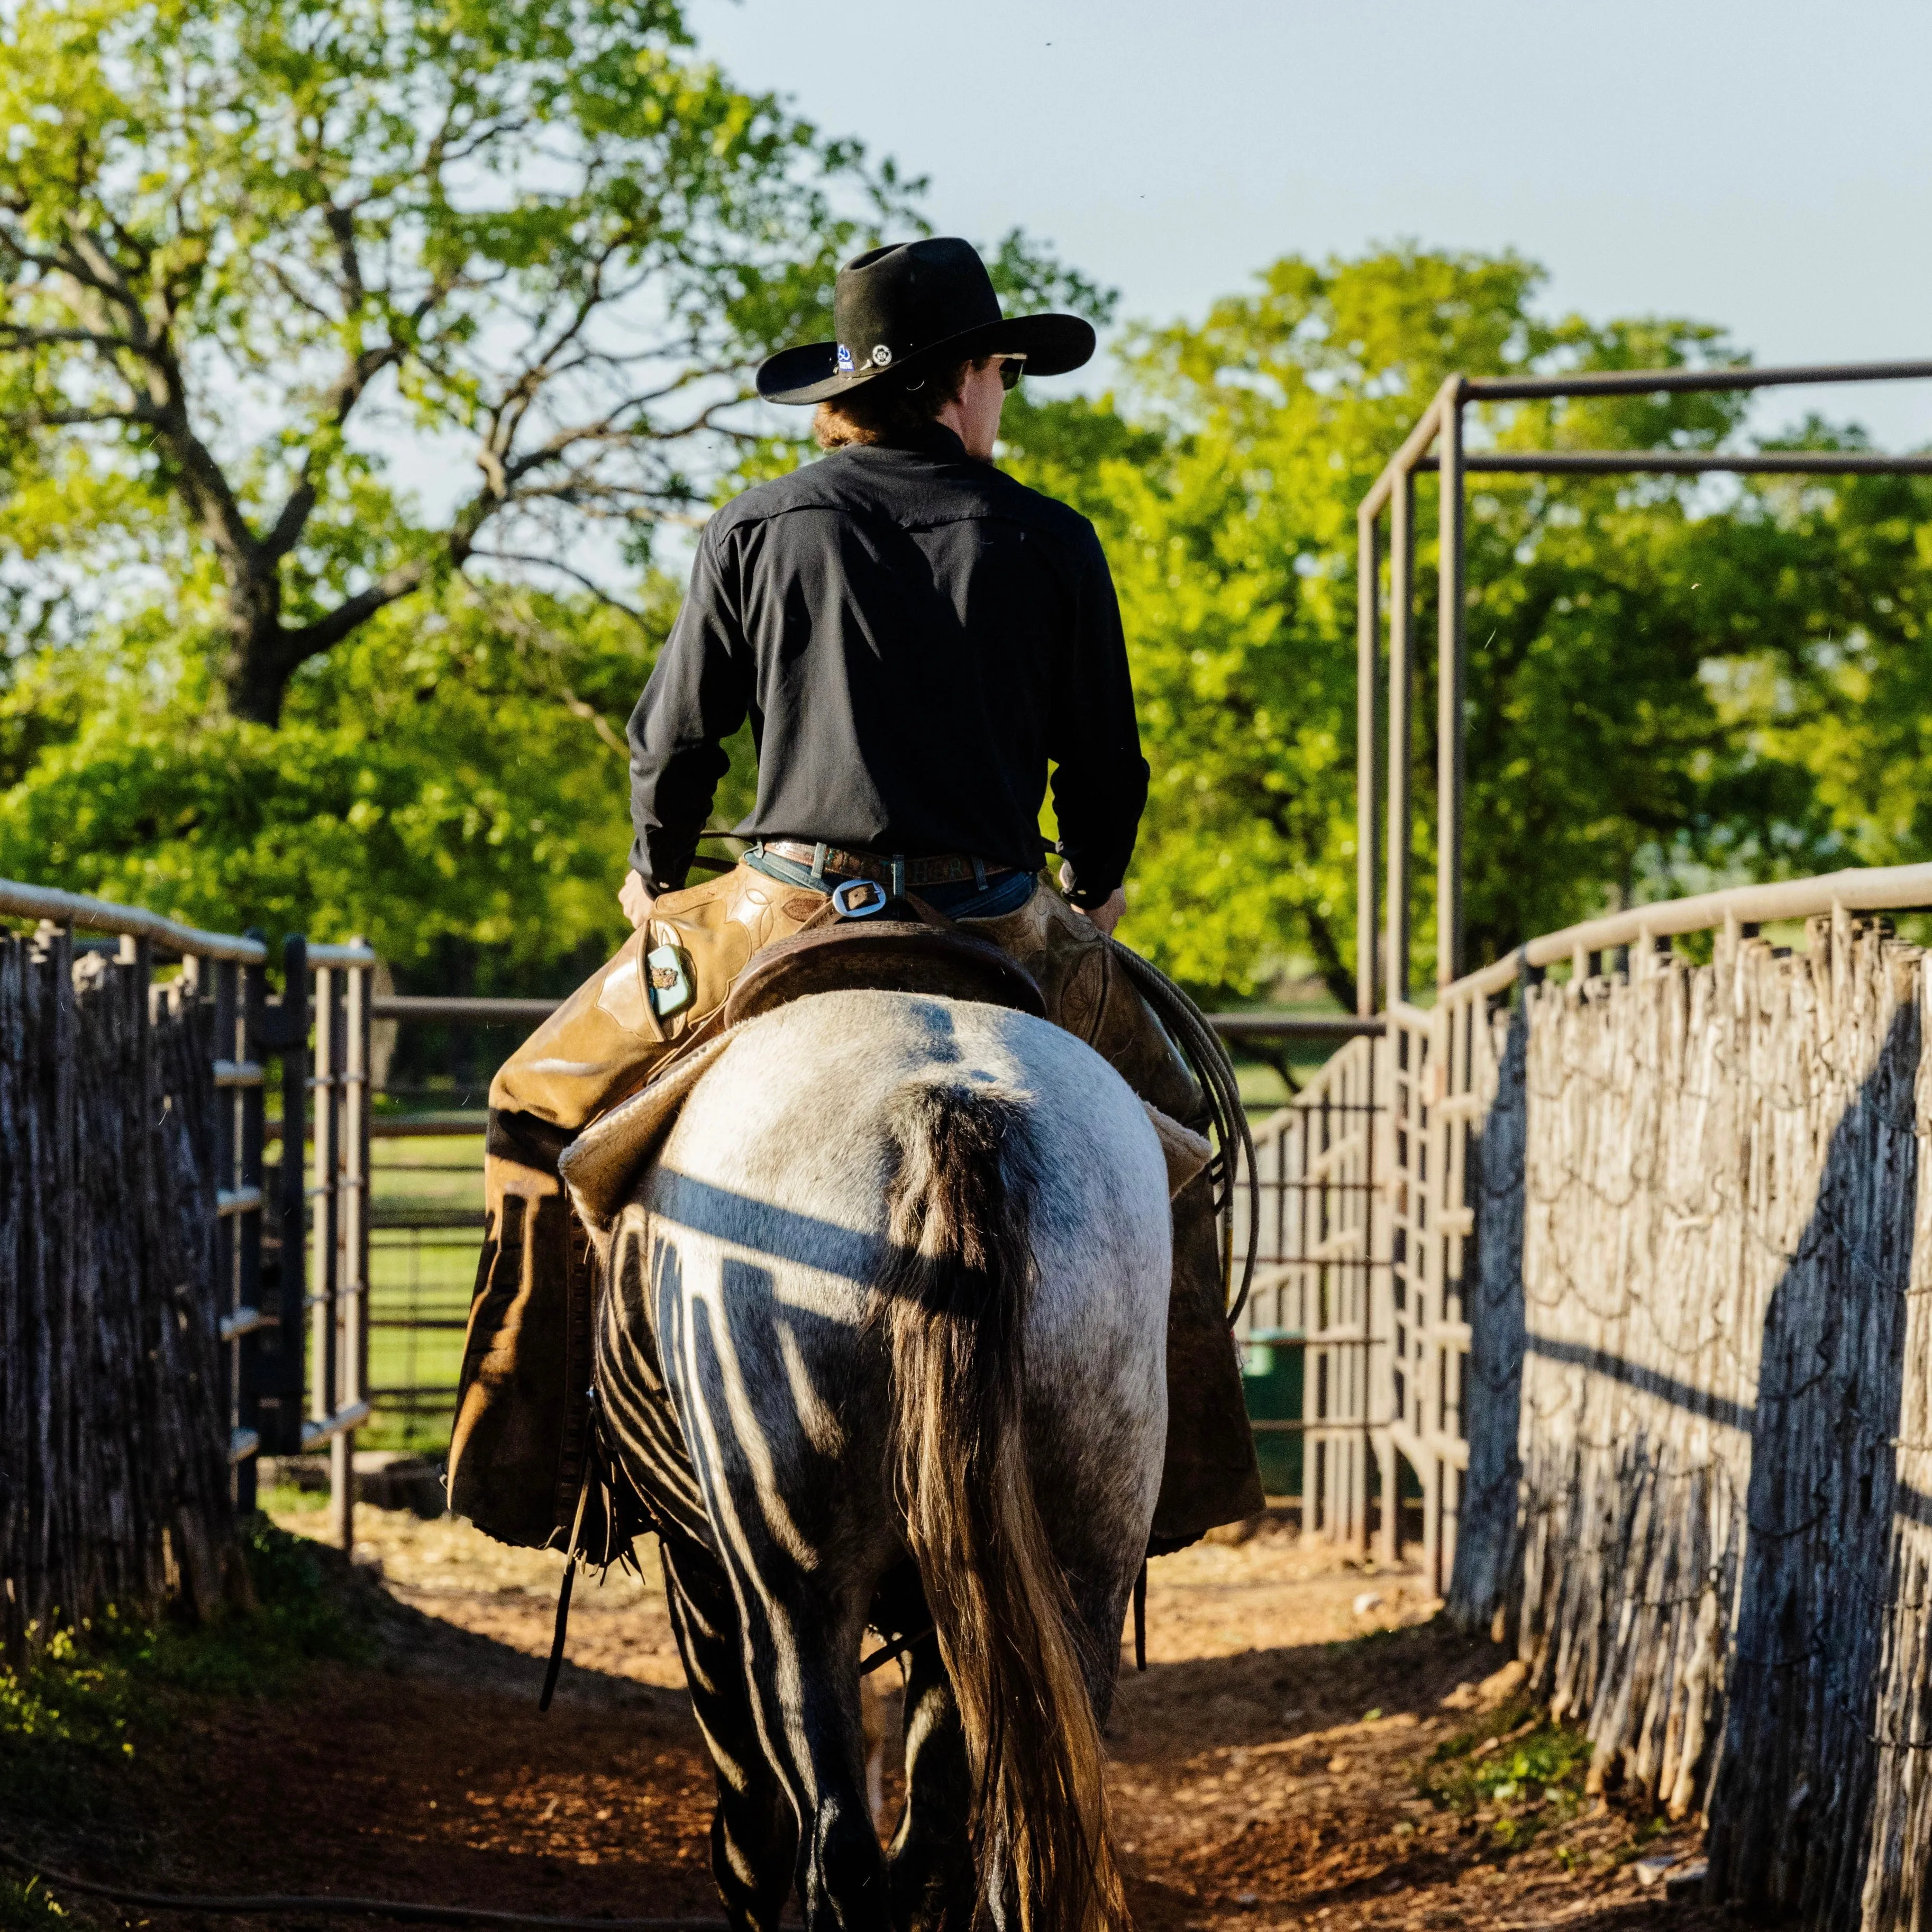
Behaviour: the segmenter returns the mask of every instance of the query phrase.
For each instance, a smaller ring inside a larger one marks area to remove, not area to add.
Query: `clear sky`
[[[920,0],[690,0],[700,44],[742,83],[788,93],[800,111],[932,178],[928,208],[939,229],[988,240],[1021,224],[1123,293],[1123,315],[1157,320],[1198,312],[1280,254],[1348,253],[1399,237],[1454,248],[1516,248],[1551,272],[1544,306],[1594,316],[1671,312],[1721,323],[1762,363],[1932,357],[1932,0],[976,0],[964,7]],[[1864,422],[1888,448],[1932,444],[1932,382],[1777,396],[1763,418],[1770,427],[1814,406]]]

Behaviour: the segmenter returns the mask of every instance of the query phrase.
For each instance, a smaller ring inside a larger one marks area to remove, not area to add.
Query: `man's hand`
[[[628,871],[618,894],[620,906],[634,930],[644,925],[651,915],[654,905],[654,897],[642,876],[634,868]]]
[[[1126,908],[1124,887],[1118,887],[1103,904],[1090,908],[1074,907],[1105,935],[1111,936]],[[1070,866],[1063,863],[1060,869],[1060,882],[1063,892],[1072,888],[1073,876]]]
[[[1111,936],[1127,908],[1124,887],[1118,887],[1109,898],[1100,905],[1084,910],[1086,917],[1104,934]]]

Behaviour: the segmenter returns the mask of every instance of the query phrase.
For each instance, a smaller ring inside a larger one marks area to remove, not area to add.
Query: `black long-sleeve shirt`
[[[935,424],[910,446],[851,446],[744,494],[716,514],[704,530],[685,602],[629,723],[635,867],[656,890],[682,884],[728,760],[720,745],[749,715],[759,756],[757,807],[736,832],[918,856],[956,852],[1030,871],[1043,862],[1039,821],[1050,765],[1060,842],[1084,899],[1108,893],[1124,874],[1148,793],[1118,602],[1098,536],[1085,518],[972,458],[951,430]]]

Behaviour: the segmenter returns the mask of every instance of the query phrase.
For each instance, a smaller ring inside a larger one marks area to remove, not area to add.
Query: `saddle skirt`
[[[964,932],[920,922],[850,921],[804,932],[770,945],[753,955],[722,1010],[720,1031],[666,1068],[662,1076],[588,1125],[560,1156],[560,1171],[579,1217],[603,1259],[610,1229],[637,1177],[668,1137],[686,1099],[744,1023],[801,998],[833,991],[865,989],[913,992],[1001,1006],[1045,1019],[1046,1004],[1038,984],[1022,965],[1000,949]],[[1209,1142],[1149,1102],[1142,1103],[1160,1141],[1174,1195],[1205,1166],[1212,1152]]]
[[[962,932],[920,921],[848,920],[799,933],[762,948],[749,959],[718,1016],[719,1031],[668,1065],[661,1076],[590,1124],[564,1152],[558,1166],[577,1212],[602,1255],[610,1229],[636,1177],[667,1138],[686,1098],[722,1052],[740,1024],[801,998],[833,991],[866,989],[920,993],[1004,1006],[1045,1018],[1046,1000],[1030,974],[999,948]]]

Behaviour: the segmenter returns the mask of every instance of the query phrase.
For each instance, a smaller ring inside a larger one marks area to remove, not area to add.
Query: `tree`
[[[16,474],[94,493],[89,539],[120,556],[149,542],[158,499],[177,512],[172,563],[205,550],[224,639],[218,678],[238,717],[273,724],[293,675],[399,599],[483,558],[578,573],[647,552],[650,526],[702,502],[701,445],[730,432],[750,363],[820,319],[833,266],[888,214],[908,220],[906,183],[692,56],[678,0],[27,0],[0,43],[0,422]],[[436,454],[433,505],[419,513],[382,485],[375,444],[356,436],[370,417]],[[40,619],[75,598],[71,548],[34,583],[11,585]]]
[[[1015,468],[1095,518],[1121,588],[1154,788],[1130,883],[1129,937],[1196,986],[1241,994],[1312,964],[1338,1001],[1352,1005],[1354,954],[1354,506],[1446,374],[1725,363],[1741,358],[1718,330],[1680,320],[1547,322],[1534,309],[1540,272],[1514,256],[1447,256],[1408,248],[1319,265],[1288,257],[1204,320],[1133,337],[1116,398],[1018,407],[1008,418]],[[1886,762],[1892,820],[1918,823],[1927,771],[1898,686],[1916,679],[1932,532],[1932,492],[1917,482],[1742,490],[1727,507],[1683,482],[1483,478],[1470,500],[1466,912],[1471,964],[1620,898],[1659,896],[1711,878],[1802,871],[1883,844],[1854,795],[1860,763]],[[1474,413],[1475,437],[1548,446],[1712,448],[1736,430],[1742,400],[1720,394],[1520,405]],[[1418,885],[1432,877],[1433,676],[1424,676],[1417,704]],[[1419,485],[1418,637],[1433,640],[1434,484]],[[1415,920],[1423,971],[1435,940],[1428,898],[1418,890]]]
[[[628,827],[622,728],[677,603],[653,538],[700,517],[732,477],[799,458],[747,399],[752,364],[775,344],[826,332],[834,265],[891,224],[917,230],[916,184],[730,82],[692,53],[670,0],[543,0],[518,9],[172,0],[136,9],[34,2],[0,28],[0,871],[141,901],[203,924],[368,934],[399,968],[436,982],[469,960],[500,991],[560,990],[614,943]],[[1016,232],[988,253],[1009,302],[1106,310],[1106,296]],[[748,805],[749,746],[718,801],[727,823]]]
[[[328,938],[365,933],[408,982],[443,987],[458,966],[485,991],[562,990],[608,954],[625,928],[614,896],[631,838],[622,720],[676,608],[677,586],[660,574],[647,582],[638,621],[584,592],[560,598],[520,586],[451,582],[435,595],[381,611],[294,684],[277,728],[236,717],[219,700],[208,659],[158,607],[100,642],[42,654],[0,704],[0,744],[35,716],[70,717],[64,734],[34,750],[25,776],[0,795],[0,874],[85,880],[99,892],[232,929],[250,925]],[[734,814],[750,803],[742,772],[727,783],[719,806]]]

